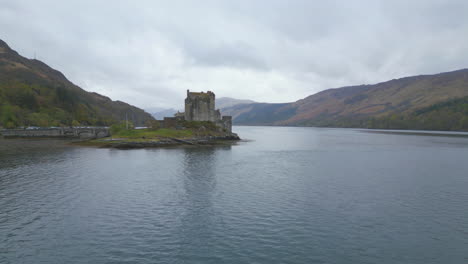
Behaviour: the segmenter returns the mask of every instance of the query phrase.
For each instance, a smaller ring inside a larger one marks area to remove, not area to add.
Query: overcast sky
[[[182,108],[186,90],[201,91],[212,90],[219,97],[225,96],[267,102],[287,102],[297,100],[325,89],[358,84],[368,84],[411,75],[444,72],[468,67],[468,0],[414,0],[368,1],[258,0],[130,1],[106,1],[84,0],[77,1],[47,0],[0,0],[0,37],[23,56],[31,58],[36,54],[39,59],[62,72],[73,82],[86,90],[98,92],[115,100],[122,100],[143,108],[162,107]]]

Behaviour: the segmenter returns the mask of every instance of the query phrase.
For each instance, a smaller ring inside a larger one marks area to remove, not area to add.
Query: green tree
[[[120,132],[124,131],[128,129],[129,130],[134,129],[134,127],[133,123],[129,121],[127,122],[124,121],[119,123],[113,124],[110,128],[110,133],[113,135],[117,134]]]
[[[73,120],[71,124],[73,126],[71,127],[76,127],[80,126],[80,124],[77,120]]]
[[[12,106],[8,104],[5,104],[0,107],[0,121],[5,127],[9,128],[16,127],[17,125],[17,118],[14,112],[14,110]]]

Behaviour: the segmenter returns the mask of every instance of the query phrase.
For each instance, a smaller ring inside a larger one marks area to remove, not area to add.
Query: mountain
[[[223,111],[232,115],[235,124],[248,125],[273,125],[306,126],[350,127],[413,129],[456,130],[468,130],[468,68],[456,71],[431,75],[423,75],[396,79],[372,85],[359,85],[326,90],[292,103],[276,104],[262,104],[258,103],[232,106]]]
[[[216,100],[216,109],[220,109],[223,115],[227,115],[224,113],[224,109],[227,108],[237,105],[244,104],[249,104],[256,103],[255,101],[249,100],[244,100],[226,97],[222,97],[217,99]],[[171,108],[163,108],[153,107],[155,108],[150,108],[144,109],[148,112],[151,113],[151,114],[155,119],[160,120],[164,119],[164,117],[173,117],[176,112],[177,114],[178,110]],[[180,110],[178,111],[182,112],[185,110]]]
[[[151,115],[156,119],[159,120],[163,120],[165,116],[166,117],[173,117],[176,112],[177,114],[177,110],[172,108],[167,108],[169,109],[163,108],[152,108],[148,109],[144,109],[148,112],[152,114]]]
[[[222,111],[223,115],[228,115],[232,116],[234,124],[239,125],[279,125],[279,121],[280,122],[287,119],[291,116],[295,114],[295,109],[290,107],[290,103],[279,103],[275,104],[269,103],[255,103],[251,104],[246,104],[236,105],[231,107],[225,108]]]
[[[221,110],[222,111],[223,109],[237,105],[244,104],[249,104],[256,103],[255,101],[249,100],[238,99],[227,97],[216,98],[216,108]]]
[[[8,127],[27,126],[94,125],[102,126],[125,120],[126,117],[136,125],[142,125],[148,120],[152,120],[151,115],[138,108],[121,101],[113,101],[107,97],[99,94],[85,91],[68,80],[62,73],[35,59],[28,59],[21,56],[7,45],[4,41],[0,40],[0,126]]]

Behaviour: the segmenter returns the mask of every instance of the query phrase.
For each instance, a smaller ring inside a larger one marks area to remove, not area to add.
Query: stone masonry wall
[[[76,138],[99,138],[106,137],[110,135],[108,128],[41,128],[39,129],[8,129],[0,131],[0,134],[6,137],[53,137]]]

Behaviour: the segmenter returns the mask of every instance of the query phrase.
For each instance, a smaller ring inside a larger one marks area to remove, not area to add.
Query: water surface
[[[0,140],[0,263],[426,263],[468,263],[468,138],[416,135],[375,134],[348,129],[293,128],[271,127],[234,127],[241,137],[250,140],[233,146],[221,147],[121,150],[69,146],[62,140]]]

